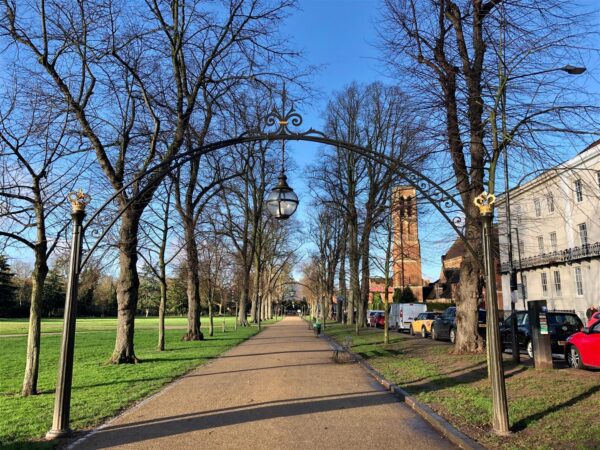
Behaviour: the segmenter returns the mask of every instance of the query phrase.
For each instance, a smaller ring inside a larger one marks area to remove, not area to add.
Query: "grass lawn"
[[[86,318],[77,320],[77,331],[115,331],[117,320],[116,318]],[[0,319],[0,335],[23,334],[27,334],[28,330],[28,319]],[[42,333],[62,333],[63,318],[56,318],[54,319],[42,319]],[[141,329],[151,329],[156,330],[158,326],[158,317],[138,317],[136,320],[136,330]],[[168,317],[166,323],[166,327],[186,329],[187,325],[187,317]],[[214,321],[215,325],[221,326],[222,318],[215,317]],[[208,318],[202,317],[203,326],[208,324]]]
[[[510,355],[505,355],[505,368],[511,427],[514,432],[509,438],[500,438],[493,433],[490,426],[492,409],[490,384],[487,378],[485,356],[457,356],[449,354],[450,343],[437,342],[390,331],[391,344],[383,346],[383,334],[381,330],[365,329],[360,336],[354,336],[353,328],[328,324],[325,332],[341,342],[344,336],[351,335],[353,339],[352,351],[361,355],[377,370],[421,401],[427,404],[458,428],[489,448],[540,449],[560,448],[579,449],[600,449],[600,371],[577,370],[564,368],[556,370],[537,371],[529,365],[514,365],[510,360]]]
[[[223,319],[215,317],[215,337],[208,337],[207,329],[208,321],[203,317],[203,328],[206,338],[204,342],[187,342],[179,340],[184,333],[185,318],[167,318],[166,323],[166,352],[156,352],[158,320],[154,318],[138,318],[136,322],[135,345],[136,355],[142,360],[141,364],[116,366],[107,363],[114,345],[116,319],[78,319],[78,333],[76,338],[71,415],[72,428],[76,430],[94,426],[135,402],[159,390],[162,386],[195,367],[206,362],[258,332],[256,327],[238,327],[236,332],[233,328],[233,318],[226,318],[226,333],[221,332]],[[40,373],[38,387],[42,394],[25,398],[19,396],[25,363],[26,337],[1,337],[2,366],[0,378],[0,446],[8,445],[13,448],[51,448],[52,444],[45,442],[30,442],[44,436],[51,427],[60,342],[61,335],[48,334],[41,337]],[[26,325],[26,321],[1,320],[0,325],[3,334],[19,334]],[[43,320],[42,332],[60,331],[61,320]]]

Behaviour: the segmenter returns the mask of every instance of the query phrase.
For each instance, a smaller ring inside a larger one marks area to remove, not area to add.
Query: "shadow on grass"
[[[49,450],[54,448],[59,444],[58,440],[54,440],[50,441],[30,441],[16,442],[8,444],[3,444],[0,441],[0,447],[4,450]]]
[[[542,419],[548,415],[559,411],[563,409],[574,405],[581,401],[590,397],[600,391],[600,386],[595,386],[566,401],[548,408],[545,410],[526,417],[516,422],[512,427],[513,431],[522,431],[534,423]],[[590,411],[590,414],[597,414],[597,411]]]

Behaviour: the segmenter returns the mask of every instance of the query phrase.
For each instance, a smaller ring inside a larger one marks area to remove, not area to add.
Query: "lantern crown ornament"
[[[85,193],[81,190],[74,192],[70,192],[67,197],[72,206],[72,212],[80,212],[85,210],[86,206],[90,203],[91,199],[90,195]]]
[[[493,211],[493,207],[496,197],[492,194],[487,193],[489,192],[484,191],[478,196],[474,199],[474,203],[479,209],[481,215],[491,214]]]

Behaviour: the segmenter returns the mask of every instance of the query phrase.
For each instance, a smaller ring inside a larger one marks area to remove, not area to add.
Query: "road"
[[[335,364],[331,358],[331,349],[325,340],[316,338],[299,317],[287,317],[210,363],[195,370],[154,396],[75,443],[71,448],[82,449],[116,448],[165,449],[302,449],[327,448],[332,449],[399,448],[426,449],[453,448],[452,444],[441,436],[413,411],[380,386],[358,364]]]

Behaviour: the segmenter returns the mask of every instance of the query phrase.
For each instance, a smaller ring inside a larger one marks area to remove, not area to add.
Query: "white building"
[[[513,265],[517,271],[517,282],[523,285],[526,300],[547,300],[549,309],[575,310],[583,320],[586,310],[593,305],[600,306],[600,139],[570,160],[546,172],[525,184],[510,191],[511,218],[513,250]],[[500,255],[502,266],[502,288],[504,298],[510,298],[510,285],[505,200],[502,194],[496,202],[499,223]],[[520,294],[516,304],[517,309],[525,309],[525,301]],[[510,301],[504,303],[504,309],[510,309]]]

